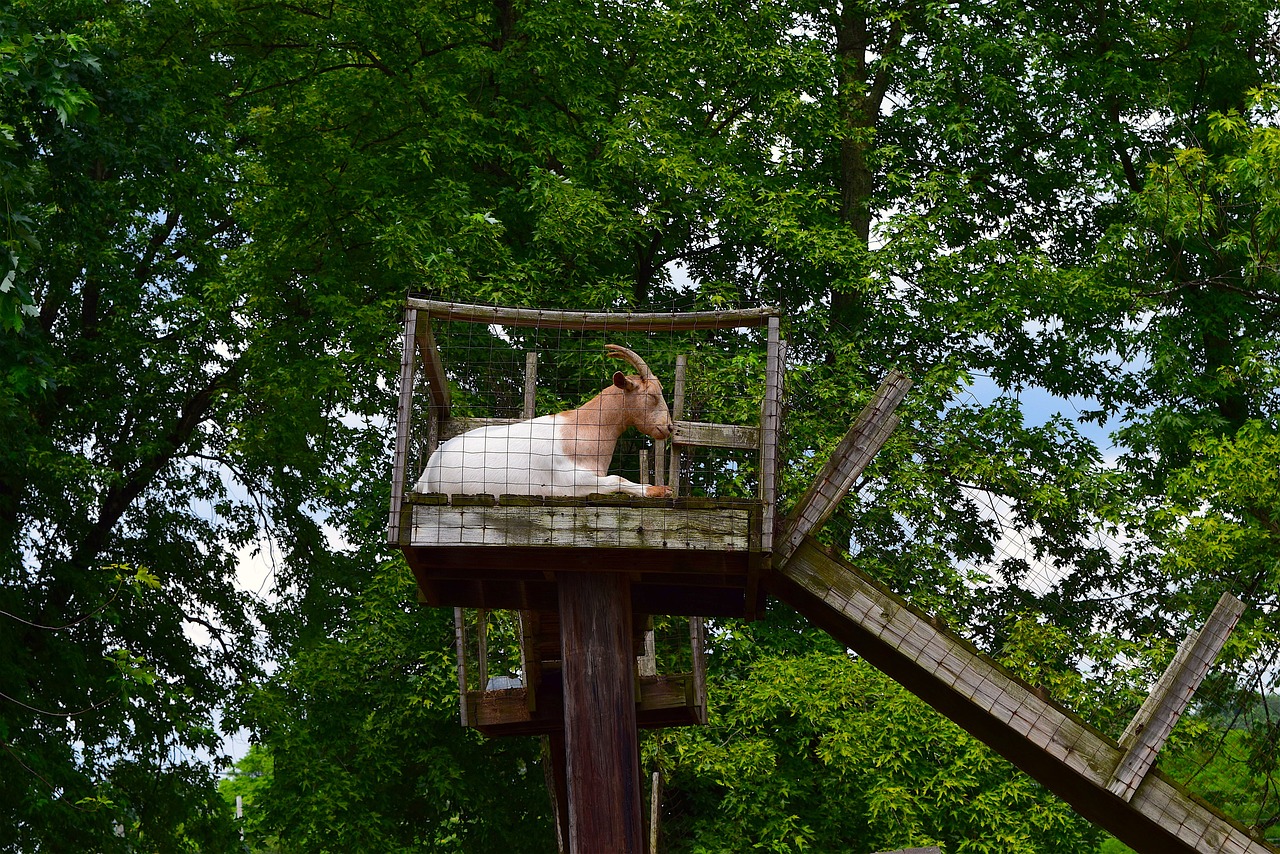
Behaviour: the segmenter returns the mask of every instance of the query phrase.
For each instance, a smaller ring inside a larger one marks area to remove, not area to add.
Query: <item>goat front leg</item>
[[[581,497],[594,493],[623,493],[641,497],[659,498],[672,496],[672,491],[670,486],[655,486],[636,483],[615,475],[600,475],[581,469],[574,469],[564,485],[566,494]]]

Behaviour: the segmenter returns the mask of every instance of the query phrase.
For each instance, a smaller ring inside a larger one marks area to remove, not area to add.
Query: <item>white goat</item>
[[[660,381],[637,354],[624,347],[606,344],[607,355],[631,362],[639,375],[614,374],[612,385],[577,409],[511,424],[478,428],[449,439],[433,453],[415,487],[415,491],[454,494],[510,494],[570,496],[618,492],[644,497],[670,497],[671,487],[638,484],[607,472],[619,437],[631,426],[658,440],[669,438],[674,430]]]

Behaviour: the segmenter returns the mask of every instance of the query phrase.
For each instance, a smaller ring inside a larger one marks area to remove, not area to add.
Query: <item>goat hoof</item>
[[[669,486],[653,486],[651,485],[646,487],[646,497],[655,498],[668,498],[672,496],[672,488]]]

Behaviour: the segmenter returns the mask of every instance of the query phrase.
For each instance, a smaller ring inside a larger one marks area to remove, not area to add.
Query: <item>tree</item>
[[[0,720],[10,847],[85,848],[85,841],[138,845],[234,844],[208,768],[169,751],[217,751],[213,714],[235,684],[254,684],[242,711],[278,764],[262,804],[273,825],[319,840],[333,805],[308,796],[310,785],[368,807],[369,820],[344,824],[342,842],[414,846],[401,813],[427,809],[433,833],[455,819],[405,782],[422,769],[387,753],[427,749],[395,716],[432,679],[431,716],[411,719],[450,747],[436,772],[444,779],[468,762],[489,770],[468,804],[510,802],[542,822],[525,789],[531,755],[523,748],[476,747],[442,713],[447,659],[403,659],[403,642],[447,643],[436,616],[399,613],[406,586],[382,546],[398,302],[410,288],[468,300],[569,308],[704,308],[773,302],[786,313],[792,370],[784,499],[793,496],[890,365],[917,378],[901,429],[825,536],[886,582],[998,653],[1040,624],[1127,650],[1193,622],[1234,565],[1254,604],[1271,608],[1273,328],[1273,108],[1245,94],[1271,81],[1275,7],[1264,2],[1079,7],[999,1],[965,9],[928,2],[507,3],[223,4],[192,0],[133,3],[14,3],[2,21],[3,114],[8,264],[0,279],[5,431],[0,501],[4,562]],[[836,684],[871,678],[791,629],[742,654],[726,680],[798,672]],[[1069,694],[1117,722],[1132,698],[1122,659],[1081,643],[1035,672],[1041,682],[1068,680],[1085,658],[1121,685]],[[1087,419],[1124,425],[1116,465],[1068,419],[1029,422],[1018,394],[1028,387],[1089,400]],[[279,555],[269,606],[234,588],[235,554],[266,537]],[[1261,665],[1275,638],[1267,609],[1236,655]],[[373,777],[344,774],[334,736],[346,728]],[[1108,529],[1150,547],[1151,559],[1123,561],[1097,534]],[[261,653],[286,662],[270,680],[254,671],[251,631],[262,626]],[[710,835],[718,801],[707,794],[691,822]],[[714,340],[704,359],[744,359],[735,340]],[[388,701],[357,721],[360,688]],[[979,375],[997,388],[992,401],[968,394]],[[684,791],[715,792],[684,765]],[[324,698],[331,675],[344,688],[342,709]],[[501,831],[482,823],[459,830],[461,840]],[[813,719],[786,734],[829,732]]]
[[[1096,847],[1100,834],[1061,802],[866,663],[845,653],[810,629],[792,641],[805,651],[787,655],[768,636],[797,629],[773,619],[722,639],[712,656],[711,723],[708,727],[660,731],[645,744],[648,762],[664,774],[663,832],[667,851],[883,850],[937,844],[955,852],[1086,851]]]
[[[453,633],[452,613],[441,609],[425,611],[413,603],[414,581],[398,562],[380,566],[333,638],[301,648],[283,670],[245,699],[245,711],[274,760],[273,774],[254,793],[255,816],[248,828],[276,837],[281,851],[551,851],[556,843],[536,739],[485,740],[457,723],[457,683],[450,646]]]

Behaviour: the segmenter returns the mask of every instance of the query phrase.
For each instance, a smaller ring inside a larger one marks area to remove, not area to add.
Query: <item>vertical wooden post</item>
[[[467,698],[468,686],[468,674],[466,656],[465,613],[461,607],[454,607],[455,637],[457,663],[457,673],[459,689],[460,721],[464,728],[469,725]]]
[[[761,547],[766,552],[771,551],[774,536],[778,442],[781,419],[781,406],[783,359],[779,317],[770,317],[768,321],[767,338],[765,393],[761,409],[760,486],[760,498],[764,506],[764,516],[762,520]]]
[[[404,315],[404,333],[397,420],[397,426],[393,469],[391,502],[388,523],[388,544],[395,545],[399,544],[399,520],[406,479],[413,383],[415,368],[413,349],[416,336],[417,311],[406,307]]]
[[[683,419],[684,413],[687,355],[679,355],[676,358],[673,385],[672,422]],[[681,450],[673,440],[670,444],[670,455],[669,478],[673,496],[679,496],[681,487],[680,476],[681,469],[680,462]]]
[[[557,850],[560,854],[569,854],[569,828],[567,807],[568,801],[565,761],[565,741],[563,732],[555,732],[543,737],[542,748],[545,777],[556,824]]]
[[[528,351],[526,355],[526,370],[522,418],[527,420],[536,416],[536,390],[538,355],[535,351]]]
[[[557,581],[560,615],[570,850],[576,854],[607,852],[642,854],[644,841],[641,801],[631,630],[630,584],[625,575],[594,573],[560,573]]]
[[[655,770],[652,774],[650,793],[651,793],[649,839],[649,854],[658,854],[658,847],[660,827],[661,807],[661,772]]]

